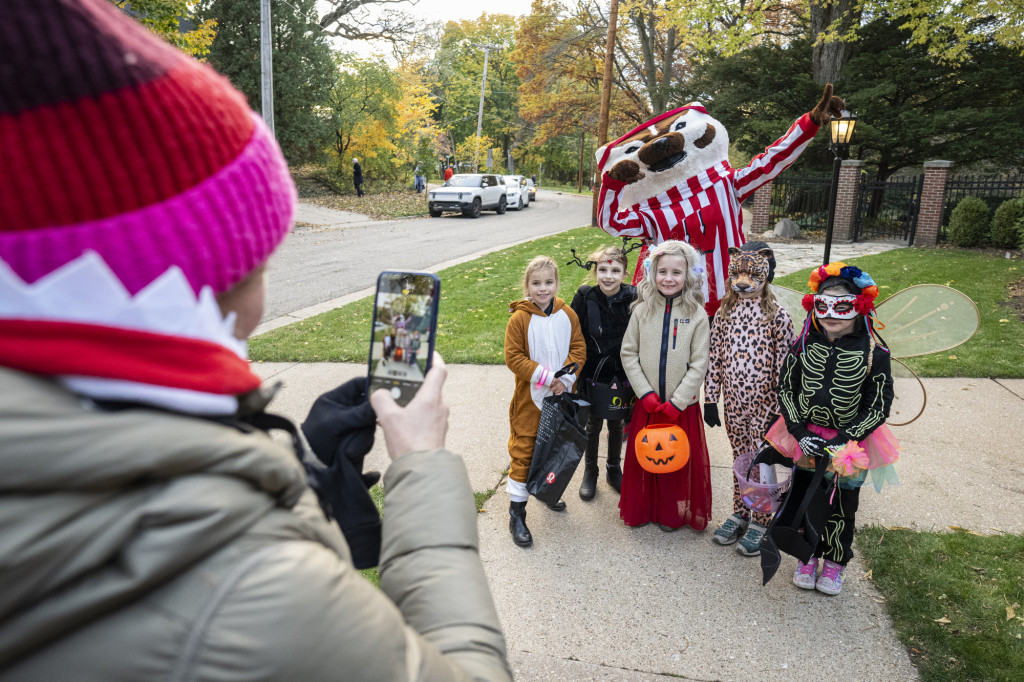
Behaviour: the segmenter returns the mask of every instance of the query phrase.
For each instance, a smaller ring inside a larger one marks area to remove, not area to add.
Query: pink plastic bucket
[[[762,513],[774,513],[778,508],[783,496],[790,486],[792,473],[791,469],[775,466],[769,467],[777,479],[775,483],[768,482],[762,483],[757,480],[761,471],[768,468],[766,465],[755,465],[751,471],[751,465],[756,453],[744,453],[735,460],[733,468],[738,482],[741,499],[744,505],[752,511]]]

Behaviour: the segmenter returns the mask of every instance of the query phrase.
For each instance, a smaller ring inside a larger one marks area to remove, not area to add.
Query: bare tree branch
[[[406,42],[418,30],[420,22],[406,13],[390,9],[382,9],[380,15],[376,17],[372,16],[371,8],[378,8],[382,6],[403,4],[416,5],[419,0],[331,0],[332,8],[323,15],[318,22],[321,28],[328,34],[351,40],[385,40],[393,43]]]

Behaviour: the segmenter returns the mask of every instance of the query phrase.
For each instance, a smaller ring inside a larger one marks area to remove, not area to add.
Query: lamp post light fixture
[[[830,148],[834,154],[833,173],[829,209],[829,213],[826,231],[823,264],[827,265],[830,261],[830,255],[838,189],[838,185],[841,165],[843,158],[848,152],[857,119],[856,115],[847,110],[843,110],[840,118],[830,120],[831,143]]]

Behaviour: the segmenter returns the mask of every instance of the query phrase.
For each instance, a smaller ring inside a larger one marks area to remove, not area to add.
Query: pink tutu
[[[868,459],[867,471],[853,477],[844,477],[841,482],[844,487],[863,485],[866,481],[865,473],[869,474],[876,490],[880,490],[884,484],[899,485],[894,466],[900,455],[900,444],[886,424],[882,424],[857,444],[866,452]],[[780,416],[768,430],[765,438],[776,450],[795,461],[799,466],[813,468],[813,461],[802,452],[796,439],[789,433],[784,419]],[[833,438],[838,434],[837,430],[808,423],[807,429],[827,440]]]

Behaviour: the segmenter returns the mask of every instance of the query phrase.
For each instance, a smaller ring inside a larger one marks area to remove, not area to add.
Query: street
[[[379,272],[383,270],[424,270],[449,261],[588,224],[590,223],[591,198],[540,190],[536,201],[522,211],[509,210],[503,216],[487,210],[477,220],[450,213],[442,217],[366,222],[332,228],[304,227],[292,232],[271,260],[267,276],[267,302],[263,322],[292,312],[374,286]]]

